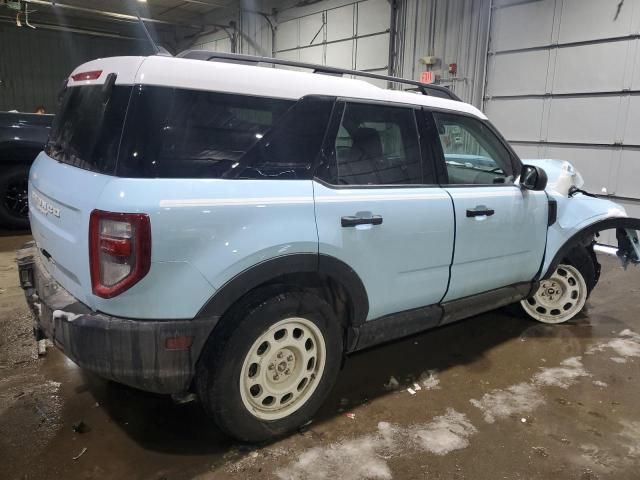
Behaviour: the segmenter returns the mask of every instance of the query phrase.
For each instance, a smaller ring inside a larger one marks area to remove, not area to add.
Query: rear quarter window
[[[223,93],[187,90],[150,86],[135,86],[119,157],[117,174],[124,177],[163,178],[307,178],[310,174],[311,164],[321,144],[332,104],[330,99],[316,99],[315,103],[304,99],[299,101]]]

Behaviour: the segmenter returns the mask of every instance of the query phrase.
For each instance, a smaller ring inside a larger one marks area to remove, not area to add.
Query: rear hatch
[[[90,62],[74,70],[61,97],[61,101],[45,151],[38,156],[31,169],[29,179],[29,209],[32,233],[49,273],[66,289],[83,303],[92,306],[88,237],[90,212],[94,209],[105,186],[113,177],[122,130],[136,72],[143,59],[139,57],[120,57]]]

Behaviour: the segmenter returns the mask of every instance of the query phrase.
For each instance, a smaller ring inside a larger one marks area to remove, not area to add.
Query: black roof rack
[[[423,95],[427,95],[459,101],[462,101],[457,95],[447,88],[442,86],[427,84],[414,80],[405,79],[374,73],[306,63],[276,58],[237,54],[224,53],[202,50],[187,50],[177,55],[177,57],[191,59],[207,61],[220,61],[230,63],[236,63],[254,65],[259,63],[263,63],[309,69],[314,73],[339,76],[345,75],[349,75],[381,80],[409,85],[417,87],[410,90],[416,90]]]

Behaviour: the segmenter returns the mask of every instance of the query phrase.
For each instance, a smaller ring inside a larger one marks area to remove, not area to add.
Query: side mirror
[[[546,188],[548,180],[546,172],[540,167],[529,165],[523,165],[520,177],[520,183],[521,187],[534,191],[542,191]]]

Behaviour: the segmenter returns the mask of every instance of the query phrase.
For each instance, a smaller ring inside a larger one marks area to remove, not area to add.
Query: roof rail
[[[462,101],[457,95],[447,88],[442,86],[427,84],[417,81],[374,73],[306,63],[276,58],[247,55],[216,52],[204,50],[185,50],[175,57],[207,61],[218,61],[254,65],[259,63],[263,63],[309,69],[314,73],[339,76],[346,75],[356,76],[387,81],[388,82],[399,83],[416,87],[410,90],[416,90],[423,95],[427,95],[459,101]]]

